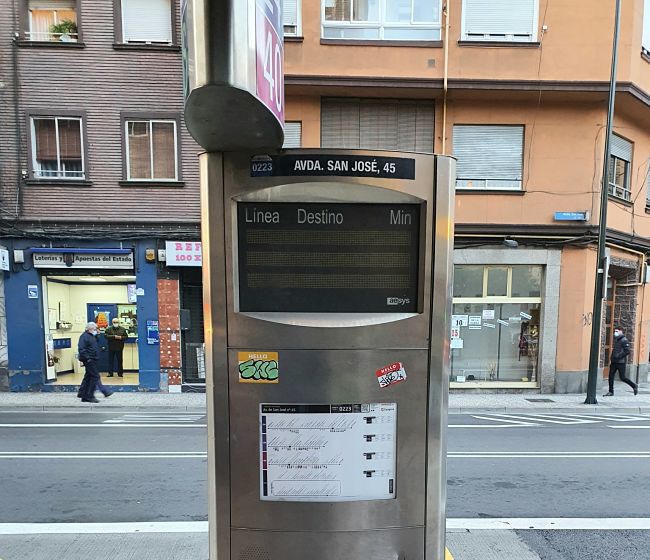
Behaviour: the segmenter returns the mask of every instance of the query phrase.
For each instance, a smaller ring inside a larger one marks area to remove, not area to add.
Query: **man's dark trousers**
[[[97,363],[93,360],[85,362],[85,373],[78,395],[84,400],[89,400],[94,398],[94,396],[100,376]]]
[[[634,389],[636,388],[636,384],[626,377],[626,363],[611,363],[609,371],[609,392],[612,393],[614,392],[614,382],[617,371],[619,374],[620,380],[630,386]]]
[[[108,375],[111,376],[113,375],[114,360],[117,359],[117,372],[119,377],[123,377],[123,350],[114,350],[108,349]]]

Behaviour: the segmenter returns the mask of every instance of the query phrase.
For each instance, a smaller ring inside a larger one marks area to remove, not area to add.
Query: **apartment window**
[[[480,189],[497,189],[518,190],[522,189],[523,155],[524,126],[482,125],[454,125],[453,130],[453,151],[457,159],[457,169],[456,188],[461,189],[473,190]]]
[[[77,42],[79,37],[77,23],[77,0],[28,0],[28,17],[26,38],[31,41]]]
[[[328,39],[407,41],[424,41],[441,40],[441,6],[439,0],[322,0],[322,38]]]
[[[301,132],[302,122],[285,122],[284,137],[285,135],[284,141],[283,148],[300,148],[302,144],[301,136]]]
[[[526,42],[532,42],[536,40],[537,34],[538,0],[462,0],[462,39],[467,41]]]
[[[122,43],[152,44],[172,44],[172,15],[171,0],[121,0]]]
[[[178,181],[178,157],[177,124],[176,120],[133,119],[127,119],[125,123],[126,145],[126,177],[128,181]]]
[[[300,36],[301,34],[300,16],[301,0],[282,0],[282,14],[283,20],[284,36]]]
[[[409,151],[429,153],[433,153],[434,115],[434,103],[427,101],[404,100],[341,99],[323,99],[321,110],[321,147],[326,148],[351,148]]]
[[[619,136],[613,134],[610,147],[610,158],[608,184],[608,194],[626,201],[631,201],[630,174],[633,147],[632,143]]]
[[[85,179],[84,164],[82,118],[60,117],[30,117],[32,144],[32,177],[36,179]]]

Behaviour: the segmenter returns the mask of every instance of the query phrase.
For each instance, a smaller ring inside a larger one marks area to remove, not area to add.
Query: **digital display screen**
[[[243,312],[285,312],[394,313],[417,312],[421,204],[290,203],[240,202],[237,204],[239,299],[239,310]]]

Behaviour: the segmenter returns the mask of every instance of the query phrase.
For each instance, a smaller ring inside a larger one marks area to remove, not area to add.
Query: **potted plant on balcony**
[[[49,31],[52,37],[52,40],[58,40],[62,42],[75,42],[78,29],[76,23],[71,20],[63,20],[63,21],[50,25]]]

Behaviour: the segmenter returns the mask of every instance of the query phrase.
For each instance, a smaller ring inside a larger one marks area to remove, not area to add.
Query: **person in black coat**
[[[98,365],[100,350],[96,337],[97,333],[97,325],[93,322],[88,322],[84,333],[80,336],[78,344],[78,350],[79,358],[85,368],[85,374],[77,395],[84,402],[88,402],[95,403],[99,402],[95,397],[95,390],[100,389],[106,397],[110,396],[111,392],[102,385]]]
[[[624,335],[622,329],[616,325],[614,332],[614,345],[611,354],[611,360],[609,372],[609,392],[602,396],[607,397],[614,396],[614,382],[617,371],[619,374],[620,380],[627,384],[633,388],[634,395],[638,395],[638,386],[628,378],[626,376],[626,362],[630,352],[630,344],[628,340]]]

